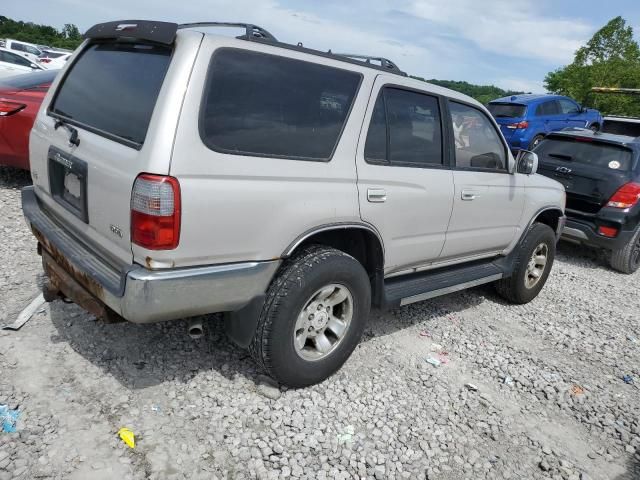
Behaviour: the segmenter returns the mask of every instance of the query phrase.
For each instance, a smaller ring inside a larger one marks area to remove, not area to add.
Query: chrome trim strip
[[[562,232],[562,237],[567,236],[565,237],[580,239],[584,240],[588,240],[588,238],[586,234],[582,231],[581,230],[565,226]]]
[[[444,295],[473,287],[501,279],[504,275],[500,273],[494,275],[452,286],[404,298],[400,302],[400,306],[402,306],[421,301]]]

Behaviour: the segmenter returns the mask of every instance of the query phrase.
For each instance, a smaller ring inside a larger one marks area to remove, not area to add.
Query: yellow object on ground
[[[135,436],[133,432],[127,428],[126,427],[122,427],[118,432],[119,435],[122,440],[131,448],[135,448]]]

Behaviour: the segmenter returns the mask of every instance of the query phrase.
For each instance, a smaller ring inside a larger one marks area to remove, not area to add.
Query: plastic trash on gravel
[[[9,409],[8,405],[0,405],[0,423],[2,427],[2,431],[5,433],[11,433],[16,432],[17,421],[20,415],[19,409],[13,410]]]
[[[118,434],[124,443],[128,446],[133,449],[135,448],[135,436],[133,432],[129,429],[125,427],[122,427],[118,432]]]

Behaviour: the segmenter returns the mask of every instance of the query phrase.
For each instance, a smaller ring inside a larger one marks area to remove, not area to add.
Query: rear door
[[[455,101],[449,101],[449,108],[455,137],[455,165],[453,175],[455,187],[453,210],[442,255],[442,260],[487,256],[500,253],[510,244],[519,230],[519,226],[524,204],[524,180],[521,175],[508,173],[509,152],[490,119],[479,107]],[[456,122],[461,122],[461,128],[456,129]]]
[[[188,53],[190,42],[194,54],[179,55],[176,47],[140,42],[104,41],[86,44],[71,66],[61,73],[45,100],[36,120],[30,139],[30,162],[37,195],[64,224],[86,242],[93,245],[115,264],[130,263],[132,258],[130,235],[130,202],[132,185],[139,172],[167,174],[176,123],[189,72],[202,35],[195,39],[185,40],[183,47]]]
[[[446,153],[447,135],[442,118],[442,98],[403,86],[404,81],[395,76],[379,75],[375,82],[358,148],[357,161],[359,200],[362,219],[376,227],[380,232],[384,241],[386,256],[385,271],[389,273],[411,267],[424,266],[437,260],[440,256],[444,243],[453,201],[453,180]]]
[[[536,151],[539,157],[541,173],[562,183],[567,193],[567,209],[588,214],[597,213],[620,187],[632,179],[633,157],[631,150],[618,145],[595,141],[590,138],[574,137],[555,135],[548,138],[540,144]]]

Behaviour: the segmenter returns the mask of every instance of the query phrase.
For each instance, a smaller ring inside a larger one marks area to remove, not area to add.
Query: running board
[[[412,274],[400,277],[395,277],[385,281],[384,285],[385,293],[385,303],[388,308],[394,308],[462,290],[498,280],[504,277],[506,273],[504,266],[497,261],[484,261],[468,264]]]

